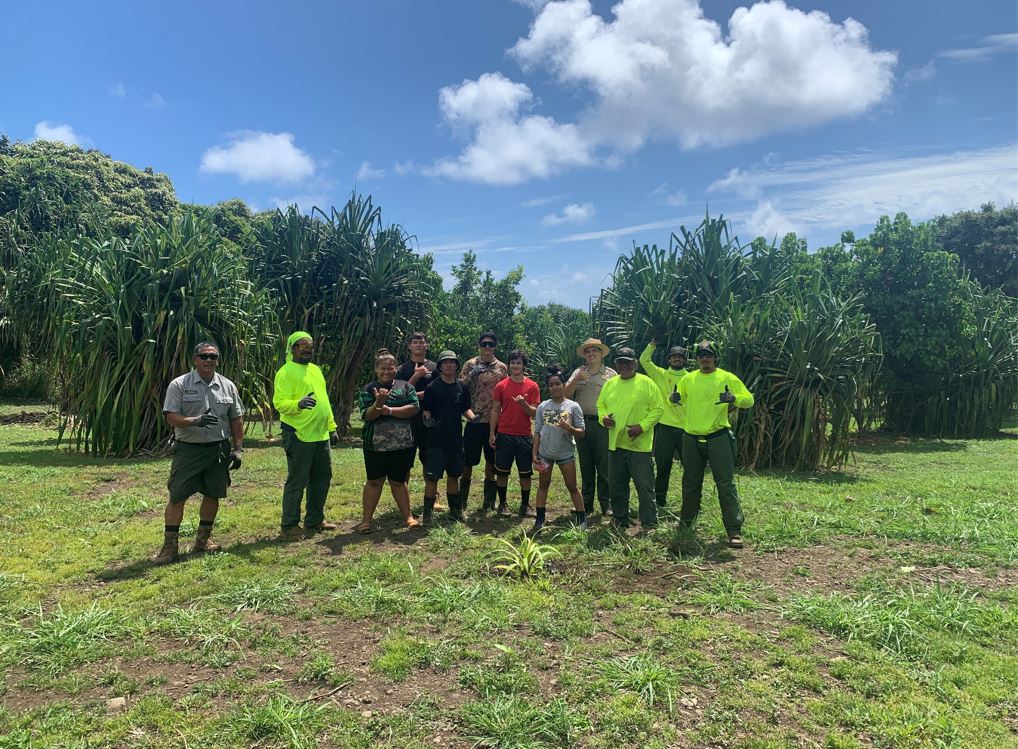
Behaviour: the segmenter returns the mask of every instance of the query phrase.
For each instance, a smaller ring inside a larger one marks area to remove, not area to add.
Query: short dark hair
[[[201,351],[202,349],[211,347],[215,349],[217,353],[221,353],[217,344],[212,341],[207,340],[199,343],[194,347],[193,352],[193,356],[197,356]]]
[[[527,356],[523,350],[519,349],[514,349],[510,351],[507,357],[507,363],[510,363],[515,360],[522,360],[524,366],[526,367],[529,361]]]
[[[545,380],[546,384],[550,384],[550,379],[554,377],[559,379],[560,383],[564,384],[565,382],[564,369],[560,364],[554,363],[549,365],[546,367]]]
[[[427,343],[427,337],[425,333],[419,331],[415,331],[409,336],[408,343],[417,340],[423,340]]]
[[[480,335],[478,339],[478,343],[480,343],[486,339],[490,339],[497,344],[497,337],[494,332],[485,332]]]

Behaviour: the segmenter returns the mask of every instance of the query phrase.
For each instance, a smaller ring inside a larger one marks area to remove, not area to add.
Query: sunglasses
[[[201,360],[206,361],[210,361],[210,360],[214,361],[219,359],[219,355],[217,354],[201,353],[203,354],[197,354],[196,357]]]
[[[714,357],[715,355],[713,352],[705,350],[698,350],[695,355],[697,359],[698,358]]]
[[[495,348],[497,344],[495,342],[491,341],[485,341],[478,344],[483,348]]]

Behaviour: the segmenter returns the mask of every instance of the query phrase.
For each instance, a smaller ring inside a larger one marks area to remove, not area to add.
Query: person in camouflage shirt
[[[484,500],[483,511],[494,510],[497,490],[494,467],[495,449],[489,445],[489,423],[495,385],[508,376],[508,366],[495,357],[497,338],[493,332],[484,332],[479,338],[479,355],[464,362],[459,380],[468,387],[475,419],[466,425],[463,436],[465,465],[460,484],[460,501],[464,512],[467,506],[473,467],[480,463],[482,451],[485,459]]]
[[[410,420],[419,413],[419,404],[415,388],[406,381],[396,379],[396,359],[388,350],[382,349],[377,355],[375,365],[376,379],[360,390],[358,398],[363,425],[362,429],[363,453],[367,479],[362,494],[363,511],[362,520],[353,530],[360,533],[371,533],[372,519],[386,481],[408,529],[421,526],[411,513],[407,477],[413,462],[415,450]]]

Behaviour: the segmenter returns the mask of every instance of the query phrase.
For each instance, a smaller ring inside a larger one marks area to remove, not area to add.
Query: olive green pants
[[[609,470],[611,490],[611,499],[614,522],[621,526],[628,526],[630,522],[630,479],[635,486],[638,499],[638,514],[641,525],[646,528],[657,526],[657,509],[654,496],[654,466],[652,454],[648,452],[638,452],[619,448],[609,453]]]
[[[298,525],[300,521],[301,503],[306,491],[304,528],[315,528],[324,521],[324,508],[332,477],[330,448],[328,440],[316,442],[301,442],[292,429],[282,428],[282,441],[287,459],[287,475],[282,497],[282,508],[281,527],[285,529]]]
[[[654,440],[654,457],[656,470],[655,487],[655,494],[657,505],[664,508],[667,504],[667,496],[674,459],[677,457],[681,460],[683,430],[678,427],[658,423],[655,427]]]
[[[595,492],[601,512],[605,512],[609,508],[610,500],[608,430],[598,422],[596,416],[585,414],[585,436],[576,440],[577,455],[581,476],[581,494],[584,504],[585,512],[592,513],[594,509]]]
[[[722,434],[707,440],[685,433],[682,442],[682,460],[683,468],[680,522],[689,527],[695,522],[701,508],[702,490],[705,467],[709,463],[717,490],[724,525],[730,537],[740,533],[743,522],[743,516],[734,479],[736,449],[734,435],[728,429]]]

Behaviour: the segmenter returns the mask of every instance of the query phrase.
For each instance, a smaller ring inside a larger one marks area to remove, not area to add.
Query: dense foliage
[[[665,347],[714,336],[723,345],[722,366],[737,372],[757,395],[757,406],[736,423],[744,461],[753,466],[836,467],[848,457],[848,429],[880,426],[923,434],[968,435],[993,433],[1018,399],[1018,310],[1015,255],[1018,208],[988,206],[914,226],[905,215],[881,219],[870,236],[858,240],[847,231],[839,244],[808,254],[805,240],[789,233],[779,244],[757,239],[743,246],[723,218],[707,218],[695,229],[680,228],[666,249],[645,245],[621,256],[610,282],[589,313],[554,303],[529,307],[521,294],[522,266],[498,278],[469,251],[452,270],[453,284],[446,290],[430,256],[414,253],[411,236],[399,225],[385,225],[371,198],[355,195],[341,208],[304,215],[295,209],[255,214],[239,199],[210,206],[181,206],[167,177],[117,162],[97,151],[51,143],[14,144],[0,137],[0,387],[25,396],[56,391],[69,435],[77,446],[106,455],[157,449],[168,432],[159,414],[159,393],[169,379],[189,367],[188,347],[198,338],[215,337],[224,349],[224,372],[238,381],[250,406],[269,417],[268,394],[286,334],[301,327],[315,335],[340,425],[346,426],[356,388],[370,374],[371,354],[382,345],[402,354],[410,331],[425,330],[434,351],[452,347],[464,360],[475,354],[480,331],[495,331],[503,357],[514,346],[528,350],[535,374],[554,361],[570,369],[578,363],[574,347],[590,334],[639,349],[654,337]]]

